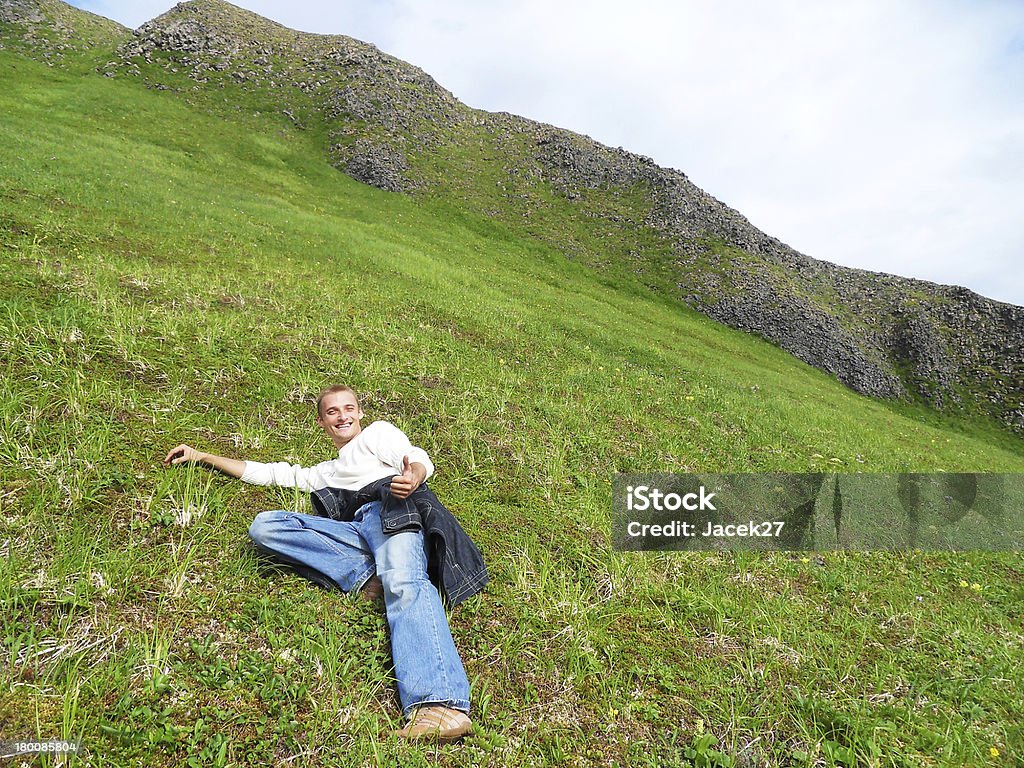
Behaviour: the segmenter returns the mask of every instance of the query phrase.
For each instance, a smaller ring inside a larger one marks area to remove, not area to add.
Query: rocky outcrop
[[[158,85],[173,87],[164,76],[168,71],[201,84],[222,85],[227,82],[267,96],[268,105],[301,126],[315,120],[325,121],[329,129],[329,150],[333,164],[358,180],[389,191],[410,192],[421,186],[409,172],[408,151],[424,152],[442,145],[445,132],[462,120],[466,108],[426,73],[378,50],[375,46],[341,35],[324,36],[297,32],[219,0],[199,0],[181,4],[139,28],[132,40],[119,47],[117,59],[109,63],[108,72],[129,71],[138,75],[145,64],[163,67],[163,73],[150,67],[146,76]]]
[[[38,24],[47,20],[36,0],[3,0],[0,4],[0,23],[7,23],[25,25]]]
[[[678,256],[678,287],[682,301],[730,327],[758,334],[865,395],[890,398],[918,396],[939,408],[969,407],[990,413],[1014,429],[1024,430],[1024,309],[984,298],[967,289],[843,267],[810,258],[753,227],[745,217],[699,189],[681,172],[659,167],[652,160],[558,129],[535,128],[535,159],[548,183],[569,200],[579,200],[585,191],[608,187],[647,187],[652,205],[643,223],[670,239]]]
[[[343,165],[344,172],[355,179],[375,187],[392,192],[410,191],[416,186],[407,176],[409,167],[401,151],[387,144],[379,144],[366,139],[359,139],[346,149],[336,148],[336,155],[346,154],[348,158]]]
[[[1,36],[0,48],[9,48],[34,55],[51,64],[63,61],[68,52],[81,52],[100,47],[112,45],[128,36],[130,31],[117,23],[73,7],[59,0],[0,0],[0,24],[10,25],[18,34]]]

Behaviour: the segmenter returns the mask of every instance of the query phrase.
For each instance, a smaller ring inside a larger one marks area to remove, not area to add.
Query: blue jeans
[[[382,532],[379,501],[361,506],[350,523],[324,517],[281,511],[263,512],[255,517],[248,534],[259,548],[294,566],[302,574],[324,585],[335,585],[348,593],[356,593],[376,571],[382,582],[398,691],[403,711],[408,715],[413,708],[426,704],[443,704],[469,713],[469,682],[454,643],[439,594],[427,576],[427,562],[422,531],[405,531],[385,537]]]

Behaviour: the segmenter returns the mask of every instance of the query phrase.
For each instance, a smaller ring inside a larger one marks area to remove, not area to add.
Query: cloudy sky
[[[1001,300],[1024,305],[1024,63],[1024,3],[1019,0],[697,0],[420,0],[238,0],[236,4],[298,30],[355,36],[422,68],[471,107],[515,113],[584,133],[605,144],[648,155],[661,165],[682,170],[693,182],[747,216],[754,225],[810,256],[846,265],[960,285]],[[134,28],[170,8],[171,0],[72,0],[72,4]]]

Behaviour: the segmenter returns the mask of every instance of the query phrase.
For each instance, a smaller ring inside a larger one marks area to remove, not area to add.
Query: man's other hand
[[[425,467],[420,463],[410,464],[408,456],[404,456],[403,461],[402,474],[394,476],[391,483],[391,494],[397,498],[401,499],[405,499],[419,487],[425,477],[426,473]]]
[[[182,444],[170,450],[163,462],[165,467],[185,463],[194,463],[203,461],[204,454],[201,452],[186,444]]]

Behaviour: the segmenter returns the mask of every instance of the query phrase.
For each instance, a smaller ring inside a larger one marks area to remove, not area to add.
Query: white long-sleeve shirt
[[[408,437],[397,426],[385,421],[375,421],[360,431],[358,435],[340,449],[337,458],[308,467],[281,462],[269,463],[246,461],[242,481],[257,485],[272,485],[294,487],[310,492],[326,487],[356,490],[372,482],[402,473],[403,457],[408,456],[410,463],[420,462],[426,469],[426,480],[434,473],[434,467],[425,450],[412,445]]]

